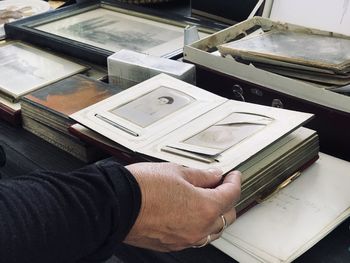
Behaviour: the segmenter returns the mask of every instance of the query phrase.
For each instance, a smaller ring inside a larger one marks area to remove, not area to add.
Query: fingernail
[[[217,168],[210,168],[209,167],[208,172],[216,176],[221,177],[222,177],[223,173],[221,169]]]
[[[236,177],[237,175],[240,179],[242,183],[242,173],[240,171],[236,170],[233,171],[229,173],[235,174]]]
[[[241,176],[242,175],[240,171],[236,170],[231,173],[234,173],[239,176]]]

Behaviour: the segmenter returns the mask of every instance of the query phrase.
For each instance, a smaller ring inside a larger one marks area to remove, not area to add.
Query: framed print
[[[4,24],[26,17],[48,11],[50,7],[49,3],[39,0],[5,0],[0,2],[0,39],[5,39]]]
[[[23,43],[18,41],[14,41],[10,42],[5,42],[5,44],[0,45],[0,95],[14,101],[18,100],[23,95],[57,81],[81,72],[88,69],[87,67],[63,58],[38,48]]]
[[[201,21],[197,19],[174,15],[164,17],[164,13],[136,6],[106,1],[97,1],[86,4],[78,4],[33,17],[6,25],[6,32],[9,37],[36,43],[59,51],[69,55],[78,57],[96,63],[105,65],[108,56],[122,49],[127,49],[155,56],[173,58],[181,54],[184,44],[184,28],[189,25],[196,25],[199,30],[199,36],[204,37],[224,27],[225,26],[214,23]]]

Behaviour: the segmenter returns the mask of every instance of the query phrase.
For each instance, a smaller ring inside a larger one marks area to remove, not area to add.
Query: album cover
[[[68,127],[75,122],[69,118],[69,115],[113,95],[122,90],[117,87],[95,80],[83,75],[78,74],[54,83],[24,96],[21,100],[23,127],[38,136],[84,161],[89,162],[93,161],[102,156],[98,153],[97,149],[87,144],[81,142],[74,136],[68,132]],[[96,154],[92,154],[95,150]]]
[[[80,74],[78,74],[54,83],[24,96],[21,101],[22,110],[23,114],[28,116],[35,120],[43,123],[48,126],[56,129],[68,134],[67,128],[72,124],[72,120],[69,119],[69,115],[74,113],[82,109],[111,96],[121,91],[117,86],[113,86],[100,81],[95,80]]]

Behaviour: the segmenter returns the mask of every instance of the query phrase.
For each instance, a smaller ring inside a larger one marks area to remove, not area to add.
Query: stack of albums
[[[92,162],[105,156],[106,154],[94,147],[84,142],[72,135],[68,131],[68,127],[75,123],[69,117],[69,115],[115,94],[121,90],[118,87],[109,85],[103,82],[92,79],[83,75],[78,74],[54,83],[24,96],[21,101],[23,128],[42,138],[52,144],[85,162]]]
[[[111,153],[121,151],[147,161],[169,161],[190,167],[206,169],[216,167],[221,169],[225,174],[232,170],[237,169],[242,172],[242,193],[240,202],[236,206],[237,210],[241,212],[246,208],[262,199],[279,187],[284,186],[298,176],[301,171],[317,159],[319,149],[317,132],[300,127],[311,118],[311,114],[269,107],[230,100],[198,88],[190,84],[164,74],[160,74],[152,78],[119,93],[69,116],[81,125],[73,125],[70,129],[76,134],[80,134],[82,139],[87,138],[96,145],[106,145],[105,149],[109,149]]]
[[[41,49],[19,42],[6,42],[0,45],[0,117],[14,124],[20,123],[20,108],[19,101],[21,97],[33,91],[41,88],[54,82],[68,77],[83,71],[87,70],[87,67],[50,53]]]

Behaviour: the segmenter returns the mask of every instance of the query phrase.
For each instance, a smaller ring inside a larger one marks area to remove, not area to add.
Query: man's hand
[[[236,171],[229,173],[222,182],[222,172],[216,169],[208,170],[193,169],[170,163],[137,163],[126,167],[134,176],[139,184],[142,195],[142,201],[140,213],[135,223],[124,242],[131,245],[161,251],[179,250],[190,247],[205,245],[209,234],[211,241],[218,238],[223,227],[222,214],[228,225],[234,222],[236,215],[234,207],[240,196],[240,172]]]

